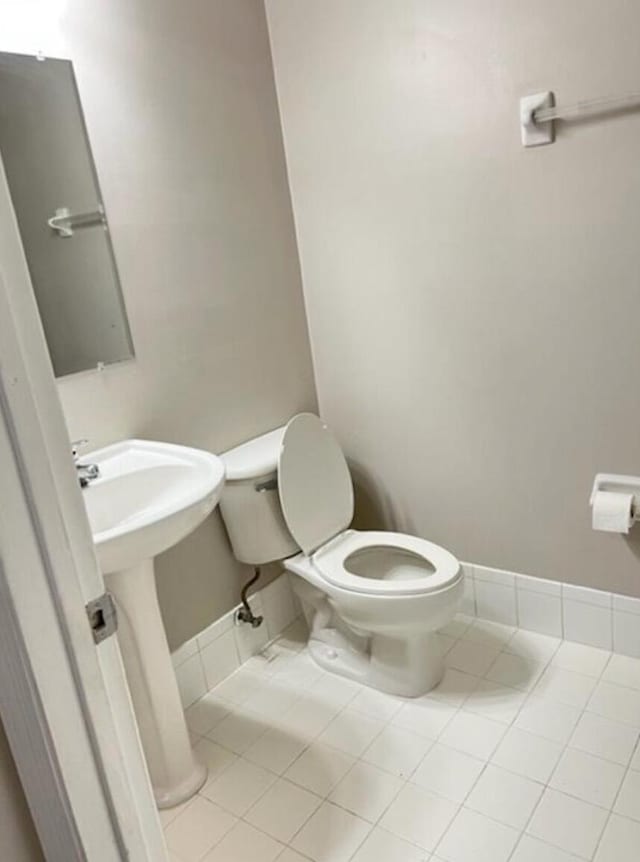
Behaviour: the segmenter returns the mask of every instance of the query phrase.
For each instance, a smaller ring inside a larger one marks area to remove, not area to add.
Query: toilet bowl
[[[444,667],[435,632],[452,619],[463,596],[463,574],[457,559],[444,548],[410,534],[381,531],[357,531],[349,528],[353,515],[353,487],[345,457],[329,429],[313,414],[299,414],[283,427],[223,454],[228,480],[220,505],[235,555],[241,560],[256,565],[283,558],[310,628],[308,650],[320,667],[386,692],[408,697],[423,695],[440,682]]]

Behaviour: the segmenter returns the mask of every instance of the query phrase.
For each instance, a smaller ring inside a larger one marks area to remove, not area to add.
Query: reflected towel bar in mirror
[[[60,208],[56,210],[55,215],[47,220],[49,227],[58,233],[59,237],[71,237],[76,229],[98,226],[107,227],[107,222],[105,216],[104,209],[101,204],[96,211],[76,214],[72,214],[68,208]]]

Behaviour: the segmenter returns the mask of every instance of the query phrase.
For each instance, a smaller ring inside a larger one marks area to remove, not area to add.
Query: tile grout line
[[[291,838],[289,842],[284,842],[280,841],[285,847],[289,847],[293,848],[291,843],[295,838],[305,827],[311,819],[317,812],[323,804],[330,804],[351,814],[348,810],[333,802],[328,798],[335,788],[337,784],[330,788],[330,789],[325,795],[321,795],[301,785],[299,785],[294,781],[286,777],[286,773],[297,760],[303,756],[303,755],[324,731],[321,731],[320,734],[316,735],[313,739],[308,741],[308,743],[305,747],[299,754],[285,769],[281,774],[274,773],[270,770],[266,770],[272,772],[275,776],[275,780],[251,805],[244,815],[241,816],[237,819],[255,828],[250,822],[246,820],[246,816],[269,792],[272,788],[274,783],[279,780],[283,780],[310,793],[318,798],[319,802],[318,806],[312,811],[308,817],[300,826]],[[353,696],[343,704],[333,720],[347,711],[349,706],[358,695],[359,691],[354,691]],[[300,695],[291,705],[290,710],[301,700],[304,695]],[[355,758],[354,765],[360,761],[360,758]],[[207,854],[212,849],[214,849],[217,844],[207,850]],[[239,757],[251,762],[244,757],[244,755],[239,755]],[[385,724],[385,728],[390,723],[391,719]],[[376,824],[371,824],[371,828],[374,829]],[[230,767],[226,767],[222,774]],[[340,751],[340,749],[333,748],[336,751]],[[369,833],[368,832],[363,841],[365,840]],[[380,729],[381,734],[384,728]],[[284,853],[284,849],[280,855],[280,856]],[[361,819],[365,820],[358,815],[357,815]],[[265,733],[267,733],[269,729],[266,730]],[[263,734],[258,738],[262,738]],[[332,746],[328,746],[326,747],[332,748]],[[399,793],[401,788],[400,787],[398,791]],[[346,752],[339,752],[344,754]],[[263,831],[262,829],[257,831]],[[268,836],[272,838],[274,836]],[[278,838],[273,840],[279,840]]]
[[[418,769],[435,745],[439,743],[443,733],[456,716],[462,712],[466,712],[472,715],[478,715],[503,727],[503,733],[489,755],[484,760],[483,768],[472,785],[466,793],[462,802],[453,802],[457,807],[456,811],[440,839],[435,846],[434,850],[428,852],[437,854],[437,850],[452,824],[455,820],[467,801],[477,784],[485,773],[487,768],[491,764],[498,766],[492,760],[499,746],[510,729],[516,726],[516,722],[521,714],[526,705],[530,701],[532,697],[536,697],[548,702],[562,705],[564,703],[553,698],[547,698],[536,693],[539,680],[546,669],[553,665],[553,661],[562,645],[563,642],[559,641],[554,651],[547,657],[545,661],[537,661],[536,663],[542,666],[542,670],[538,676],[535,683],[531,689],[521,689],[511,686],[507,686],[497,681],[495,681],[500,687],[523,696],[523,700],[512,717],[507,721],[497,720],[481,713],[476,713],[469,707],[465,710],[465,706],[473,695],[473,691],[467,693],[464,698],[460,701],[456,698],[455,704],[446,698],[431,698],[436,702],[443,702],[451,708],[452,712],[444,726],[439,731],[435,739],[429,738],[429,746],[419,762],[406,776],[398,776],[397,774],[364,760],[364,756],[369,747],[376,741],[387,728],[394,725],[394,720],[399,710],[397,710],[382,722],[382,726],[373,738],[358,756],[354,757],[354,762],[346,773],[336,782],[332,786],[325,794],[319,794],[314,791],[311,791],[320,801],[318,806],[296,832],[290,840],[291,842],[295,838],[324,803],[331,805],[356,817],[366,823],[369,827],[367,833],[352,855],[358,854],[360,848],[374,829],[379,828],[385,828],[379,825],[389,809],[394,803],[398,796],[407,785],[410,784],[415,787],[421,787],[413,783],[412,779]],[[387,775],[402,779],[398,788],[383,810],[374,822],[365,818],[329,798],[335,789],[340,783],[354,768],[359,763],[366,764],[375,768]],[[584,706],[580,708],[574,706],[580,717],[590,712],[588,708],[599,684],[604,681],[604,676],[614,658],[617,654],[604,649],[604,651],[609,653],[607,660],[600,670],[597,675],[591,674],[584,674],[572,669],[568,669],[555,665],[560,669],[583,677],[593,681],[593,687]],[[541,795],[526,824],[522,830],[519,830],[520,834],[517,842],[509,858],[511,858],[515,852],[524,835],[528,834],[526,831],[539,806],[546,789],[550,788],[550,782],[557,769],[563,755],[567,750],[582,751],[579,749],[575,749],[569,744],[577,725],[576,721],[568,741],[562,745],[562,750],[559,758],[547,782],[540,782],[533,779],[529,779],[540,785],[543,789]],[[267,771],[274,775],[274,782],[278,780],[285,780],[294,785],[298,786],[295,781],[286,777],[286,772],[318,739],[324,731],[324,729],[314,736],[305,740],[306,744],[302,750],[292,762],[280,773],[278,773],[267,767]],[[632,771],[631,764],[633,761],[633,752],[626,765],[618,763],[616,765],[624,767],[624,774],[617,792],[612,804],[609,808],[598,806],[603,810],[607,811],[608,816],[599,838],[599,844],[605,832],[609,821],[614,812],[615,805],[620,794],[622,787],[627,776]],[[489,681],[487,675],[502,654],[512,655],[525,661],[528,661],[516,653],[510,653],[506,650],[519,631],[525,631],[517,629],[512,635],[507,642],[500,642],[500,648],[496,657],[487,670],[484,676],[479,676],[463,671],[459,671],[474,679]],[[344,713],[351,712],[357,715],[367,715],[367,713],[356,709],[352,705],[354,701],[358,696],[359,692],[356,688],[348,700],[341,704],[338,711],[331,720],[329,724]],[[221,744],[207,736],[224,718],[224,717],[210,727],[204,735],[193,732],[196,737],[200,739],[207,739],[215,744],[219,745]],[[243,817],[237,818],[237,815],[233,815],[240,821],[248,823],[245,819],[245,815],[269,792],[273,785],[272,783],[252,804]],[[470,623],[464,630],[462,634],[457,637],[450,646],[450,650],[459,642],[465,640],[472,643],[475,642],[464,637],[473,623]],[[292,701],[287,710],[287,712],[300,702],[302,698],[311,692],[314,686],[309,689],[304,689],[302,693]],[[253,762],[249,759],[244,757],[244,753],[240,754],[229,749],[225,749],[231,752],[236,759],[232,762],[237,762],[238,759],[244,759],[249,763]],[[625,722],[619,722],[606,716],[601,716],[606,720],[624,727],[636,727]],[[637,692],[638,690],[632,686],[621,685],[618,683],[610,683],[610,684],[626,690]],[[560,791],[557,792],[584,803],[593,804],[580,797],[575,797],[571,794]],[[590,752],[582,752],[608,763],[617,763]],[[484,814],[481,812],[477,812],[481,816],[493,821],[502,825],[508,825],[503,822]],[[511,774],[521,777],[527,777],[504,767],[497,767]],[[273,728],[267,727],[259,736],[256,741],[261,738]],[[231,707],[240,708],[246,700],[241,703],[230,703]],[[214,780],[216,780],[233,764],[228,764]],[[448,799],[434,791],[427,791],[441,798]],[[640,744],[636,738],[634,752],[637,750]],[[218,842],[207,850],[207,853],[220,843]],[[534,733],[533,735],[538,736],[543,739],[547,738]],[[549,846],[555,846],[555,845],[542,841]],[[271,675],[266,675],[267,680],[271,679]],[[215,804],[210,800],[206,800],[211,804]],[[292,846],[290,842],[284,846]],[[340,749],[333,749],[339,752]],[[591,714],[598,715],[598,713],[592,713]],[[281,855],[285,852],[284,848]],[[215,688],[211,691],[215,692]],[[452,802],[449,798],[448,802]],[[472,811],[475,809],[468,809]]]
[[[611,820],[615,813],[615,808],[620,796],[620,794],[630,772],[634,771],[631,766],[633,762],[635,755],[640,748],[640,736],[636,741],[634,748],[615,796],[607,818],[597,843],[592,859],[597,856],[601,843]]]
[[[549,778],[549,781],[545,783],[545,788],[540,797],[519,837],[518,841],[514,847],[512,852],[509,857],[509,860],[511,860],[522,840],[523,836],[530,834],[527,830],[540,806],[544,797],[545,793],[548,789],[555,789],[550,787],[550,782],[555,774],[564,754],[570,747],[570,742],[577,726],[577,722],[572,733],[564,747],[562,753],[555,766]],[[609,809],[609,815],[606,820],[593,853],[591,855],[591,859],[593,859],[597,853],[598,847],[607,825],[610,818],[612,809]],[[597,679],[594,689],[601,680],[611,660],[611,656],[610,656]],[[581,801],[579,797],[575,797],[570,794],[564,794],[572,797],[570,798],[578,799]],[[581,712],[581,717],[587,710],[586,706]],[[564,848],[559,847],[556,848],[565,852]],[[553,847],[557,845],[549,844]],[[554,792],[563,792],[557,790]],[[545,843],[550,844],[547,840]],[[535,838],[537,836],[531,836]]]
[[[321,800],[319,805],[309,816],[292,837],[289,843],[286,844],[287,847],[291,847],[293,850],[291,843],[295,838],[304,828],[321,806],[322,804],[326,803],[334,806],[337,808],[357,817],[365,822],[367,822],[371,827],[361,843],[360,847],[367,839],[372,830],[379,826],[380,821],[388,809],[393,803],[402,790],[407,784],[412,782],[407,778],[402,779],[402,782],[392,800],[388,804],[382,814],[380,814],[376,821],[372,822],[367,820],[360,815],[356,814],[343,806],[329,799],[329,797],[337,785],[341,782],[339,781],[323,796],[312,791],[302,785],[297,785],[296,782],[289,779],[285,777],[285,773],[281,773],[283,774],[277,776],[276,780],[280,778],[281,779],[286,780],[295,785],[301,787],[308,792],[310,792]],[[353,703],[359,692],[355,692],[352,698],[342,705],[340,710],[335,717],[336,718],[349,710],[349,706]],[[320,732],[305,748],[285,771],[286,772],[290,767],[294,763],[307,751],[311,744],[316,741],[323,731]],[[383,732],[385,728],[389,726],[392,723],[393,717],[392,715],[385,723],[383,727],[370,743],[372,745],[375,741]],[[271,786],[265,790],[258,799],[253,802],[249,810],[251,810],[269,791],[273,785],[269,785]],[[356,765],[359,763],[365,763],[370,766],[374,766],[372,764],[368,764],[367,761],[363,761],[362,755],[354,759],[354,763],[349,771]],[[379,767],[373,767],[379,770],[390,776],[397,777],[395,774],[383,769]],[[451,721],[456,714],[461,710],[462,704],[458,707],[448,721]],[[339,749],[332,747],[334,746],[327,745],[327,747],[344,754],[344,752]],[[431,740],[431,744],[428,750],[432,750],[431,749],[435,743],[436,745],[436,740]],[[244,815],[238,819],[248,823],[245,819]],[[221,774],[222,774],[233,764],[229,764]],[[418,767],[415,767],[411,774],[413,774]],[[364,754],[369,746],[365,750],[362,754]],[[242,758],[243,754],[238,756]],[[299,699],[294,702],[298,703]],[[248,815],[248,811],[244,813]],[[294,704],[293,703],[291,707],[292,709]],[[358,850],[354,851],[358,853]],[[414,845],[417,847],[419,845]],[[209,849],[214,849],[213,847]],[[216,844],[214,847],[218,845]]]

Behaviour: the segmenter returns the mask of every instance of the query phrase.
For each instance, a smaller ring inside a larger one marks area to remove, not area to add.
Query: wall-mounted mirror
[[[0,150],[55,373],[61,376],[133,357],[133,348],[109,232],[72,66],[70,61],[0,53]]]

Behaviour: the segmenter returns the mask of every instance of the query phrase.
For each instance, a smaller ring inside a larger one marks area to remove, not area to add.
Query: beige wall
[[[181,1],[167,0],[70,0],[65,4],[46,4],[30,20],[39,22],[35,37],[27,19],[16,21],[15,3],[3,18],[0,50],[44,50],[73,60],[112,235],[136,352],[136,362],[62,380],[59,387],[72,437],[89,437],[95,446],[133,435],[204,447],[216,453],[282,423],[298,410],[314,408],[315,399],[297,256],[263,3],[258,0]],[[194,634],[231,607],[247,570],[233,560],[218,515],[159,561],[158,580],[161,603],[172,647]],[[53,20],[53,7],[66,10],[63,18]]]
[[[9,749],[3,725],[0,720],[0,859],[7,862],[39,862],[43,856],[12,756]]]
[[[640,114],[561,128],[555,145],[527,151],[519,145],[518,98],[552,88],[561,104],[638,89],[640,8],[626,0],[542,0],[536,3],[466,0],[327,0],[321,3],[266,0],[321,411],[337,432],[364,481],[366,493],[384,521],[449,546],[459,557],[480,563],[640,595],[639,541],[591,532],[588,496],[596,470],[640,473],[639,325],[640,321],[640,246],[638,242]]]

